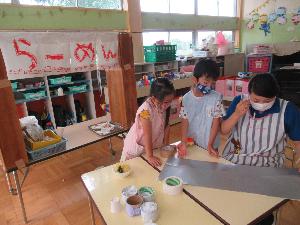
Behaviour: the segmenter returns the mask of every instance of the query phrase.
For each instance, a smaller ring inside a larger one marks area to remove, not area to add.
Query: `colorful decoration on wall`
[[[267,6],[271,1],[276,1],[274,0],[267,0],[260,5],[254,9],[249,13],[251,15],[257,13],[258,15],[258,11]]]
[[[286,24],[287,20],[286,15],[286,11],[287,11],[285,7],[278,7],[277,11],[276,9],[277,19],[277,23],[283,25],[281,24]]]
[[[250,20],[247,22],[247,28],[249,29],[253,29],[255,26],[254,21]]]
[[[297,12],[292,15],[291,20],[294,25],[298,25],[300,22],[300,6],[297,11]]]
[[[288,21],[287,8],[283,6],[278,7],[276,10],[268,14],[264,13],[260,13],[260,11],[264,8],[272,1],[276,2],[276,0],[268,0],[266,1],[265,1],[260,5],[254,9],[249,13],[250,17],[251,18],[247,21],[246,26],[249,29],[254,29],[257,23],[258,25],[258,29],[263,31],[265,35],[266,36],[271,33],[271,24],[277,23],[277,24],[281,25],[285,25]],[[294,10],[294,13],[290,14],[290,19],[293,24],[294,25],[298,25],[300,22],[300,6],[298,9]],[[289,29],[291,33],[295,29]]]
[[[261,14],[259,18],[260,25],[259,29],[264,31],[265,36],[267,36],[268,33],[272,33],[270,31],[270,23],[268,23],[268,16],[265,14]]]
[[[277,14],[274,12],[270,14],[269,13],[268,19],[269,23],[274,23],[275,22],[277,18]]]

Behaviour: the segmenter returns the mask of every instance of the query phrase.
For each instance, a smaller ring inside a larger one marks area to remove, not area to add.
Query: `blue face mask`
[[[197,90],[201,92],[205,95],[210,93],[212,89],[210,87],[199,84],[197,86]]]

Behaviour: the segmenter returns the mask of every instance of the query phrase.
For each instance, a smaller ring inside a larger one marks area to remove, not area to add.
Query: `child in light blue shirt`
[[[182,119],[182,131],[181,140],[183,152],[186,149],[185,144],[188,138],[193,138],[196,145],[208,150],[209,154],[218,158],[218,148],[220,141],[219,135],[220,125],[220,119],[225,113],[222,103],[222,95],[213,90],[212,87],[220,75],[215,61],[208,59],[203,59],[197,63],[194,69],[194,74],[192,78],[193,84],[190,91],[183,96],[182,105],[180,116]],[[185,154],[181,152],[179,155]]]

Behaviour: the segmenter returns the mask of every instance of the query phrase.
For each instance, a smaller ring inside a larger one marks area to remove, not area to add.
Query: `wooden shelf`
[[[74,81],[65,83],[57,84],[49,84],[49,86],[50,88],[55,87],[59,87],[68,85],[79,84],[84,83],[88,83],[91,81],[87,80],[77,80],[79,81]]]
[[[144,74],[153,73],[150,71],[145,71],[143,72],[138,72],[134,73],[135,75]]]
[[[46,86],[41,86],[43,87],[36,87],[28,88],[16,89],[12,91],[16,93],[18,92],[21,92],[33,90],[44,89],[46,89]]]
[[[172,68],[168,69],[156,70],[155,71],[155,72],[159,72],[166,71],[176,70],[177,72],[177,68]]]
[[[48,99],[48,97],[41,97],[43,98],[39,98],[25,99],[21,99],[15,100],[16,104],[20,104],[23,103],[36,101]]]
[[[84,91],[72,92],[64,92],[64,95],[59,95],[61,96],[56,95],[52,95],[49,97],[53,98],[65,96],[70,95],[76,95],[77,94],[90,92],[90,90],[82,90]]]
[[[180,79],[172,80],[173,85],[176,90],[185,88],[193,86],[192,85],[192,80],[189,76],[189,78]],[[149,96],[150,92],[150,86],[146,86],[144,87],[137,87],[137,98],[139,98]]]

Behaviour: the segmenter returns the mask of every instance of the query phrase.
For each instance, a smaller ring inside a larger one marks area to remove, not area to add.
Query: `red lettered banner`
[[[118,66],[118,33],[84,32],[0,32],[0,45],[5,61],[8,77],[21,78],[32,75],[47,75],[69,73],[74,72],[89,71],[99,69],[105,69]]]

